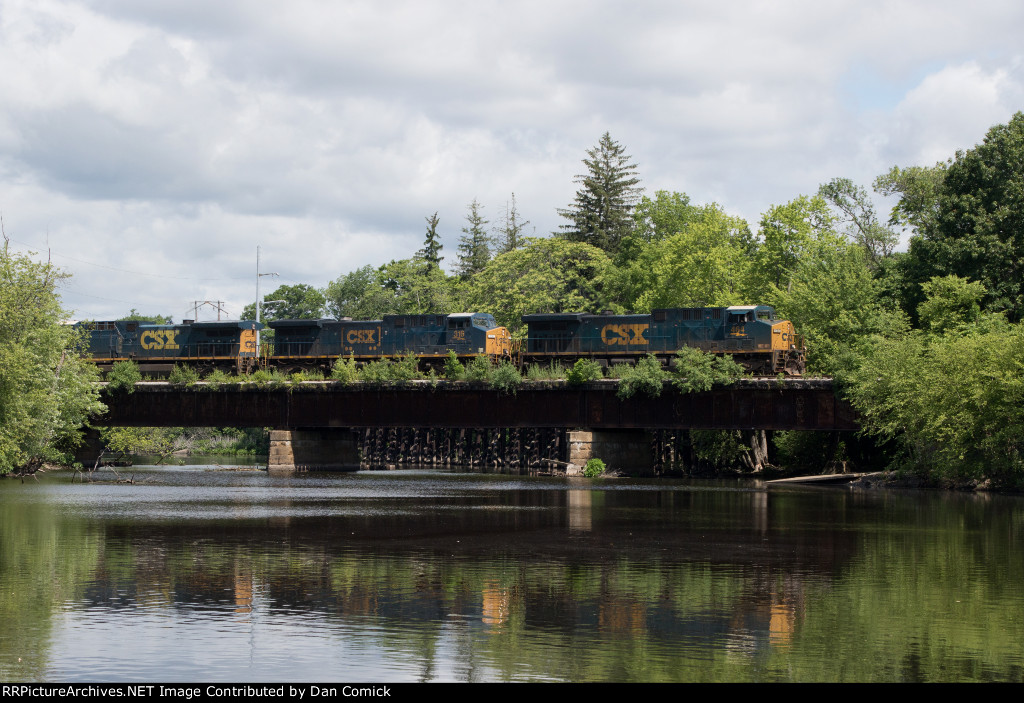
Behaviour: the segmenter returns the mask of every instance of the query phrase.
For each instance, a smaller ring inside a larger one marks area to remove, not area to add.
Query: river
[[[117,483],[108,471],[83,484],[67,471],[0,483],[0,681],[25,681],[1022,681],[1024,671],[1024,497],[999,495],[803,487],[775,488],[750,480],[575,479],[419,470],[283,476],[211,466],[137,467],[133,484]]]

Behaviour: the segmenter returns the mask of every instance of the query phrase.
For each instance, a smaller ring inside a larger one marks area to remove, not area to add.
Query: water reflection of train
[[[184,322],[178,325],[157,325],[131,321],[78,323],[87,330],[88,355],[104,369],[123,359],[136,361],[144,373],[166,373],[179,363],[210,369],[218,368],[245,373],[261,365],[287,372],[306,370],[329,371],[338,358],[351,358],[360,363],[412,353],[423,367],[441,368],[451,351],[464,362],[478,356],[524,364],[573,363],[577,358],[591,358],[604,365],[634,362],[649,353],[667,363],[680,347],[693,347],[712,353],[729,355],[754,373],[799,375],[804,371],[805,349],[791,322],[777,318],[771,306],[657,309],[648,314],[541,313],[522,316],[526,331],[525,339],[517,340],[488,313],[385,315],[379,320],[290,319],[270,322],[273,338],[262,343],[257,354],[257,330],[265,327],[253,321]]]

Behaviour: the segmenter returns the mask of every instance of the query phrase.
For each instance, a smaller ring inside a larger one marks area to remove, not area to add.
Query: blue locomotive
[[[523,363],[546,363],[556,360],[572,363],[578,358],[592,358],[604,364],[633,363],[637,358],[650,354],[667,361],[680,347],[693,347],[716,354],[728,354],[753,373],[800,375],[804,372],[806,354],[801,336],[797,335],[791,322],[777,318],[773,307],[762,305],[743,306],[657,309],[648,314],[629,314],[625,315],[574,313],[532,314],[521,317],[528,329],[523,355]]]
[[[138,363],[141,371],[148,374],[163,374],[171,371],[177,362],[211,370],[217,368],[242,373],[250,372],[257,363],[257,330],[264,326],[254,321],[220,321],[198,322],[187,320],[177,325],[161,325],[121,320],[76,323],[75,327],[86,331],[86,354],[105,372],[117,361],[130,360]]]
[[[269,350],[268,359],[272,366],[288,372],[305,369],[329,370],[338,357],[352,357],[359,363],[410,353],[416,355],[425,367],[441,367],[451,350],[464,360],[473,356],[486,355],[492,359],[511,358],[512,340],[507,328],[499,326],[490,313],[457,313],[450,314],[384,315],[381,320],[359,321],[350,319],[280,320],[269,323],[269,327],[274,330],[274,338]]]

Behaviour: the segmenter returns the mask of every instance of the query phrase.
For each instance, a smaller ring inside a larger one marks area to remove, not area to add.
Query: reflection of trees
[[[742,493],[718,491],[598,492],[589,497],[589,529],[577,530],[581,502],[553,490],[543,496],[515,495],[510,502],[523,509],[506,510],[499,500],[407,511],[402,517],[354,515],[166,522],[78,522],[36,507],[4,510],[1,585],[16,598],[4,600],[1,655],[6,679],[44,678],[50,613],[72,599],[110,609],[158,606],[247,621],[252,616],[286,619],[309,613],[335,637],[352,637],[391,656],[417,678],[623,680],[822,680],[1019,678],[1024,623],[1018,602],[1024,567],[1015,555],[1024,529],[1024,519],[1011,501],[843,493]],[[31,589],[14,577],[30,572]],[[19,655],[25,658],[24,670],[10,667]]]
[[[4,501],[0,516],[0,647],[0,682],[46,680],[53,614],[64,603],[78,597],[86,580],[93,572],[103,545],[81,522],[60,515],[57,510],[45,504]]]

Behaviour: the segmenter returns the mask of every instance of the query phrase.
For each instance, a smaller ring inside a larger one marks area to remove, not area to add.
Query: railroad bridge
[[[562,446],[562,459],[577,464],[590,456],[615,457],[608,464],[626,468],[647,462],[652,450],[651,433],[694,429],[847,431],[859,429],[852,408],[835,394],[832,379],[745,379],[704,392],[683,394],[667,383],[657,398],[641,394],[619,399],[616,381],[597,381],[576,386],[561,382],[524,382],[513,395],[483,384],[419,381],[372,384],[362,383],[307,382],[275,385],[236,384],[183,386],[157,382],[136,383],[134,391],[104,394],[109,412],[92,423],[103,426],[161,426],[272,427],[270,467],[282,470],[359,468],[359,447],[380,439],[381,432],[408,429],[426,433],[424,442],[451,442],[451,430],[480,433],[479,443],[512,441],[518,449],[519,432],[546,432],[547,442]]]

